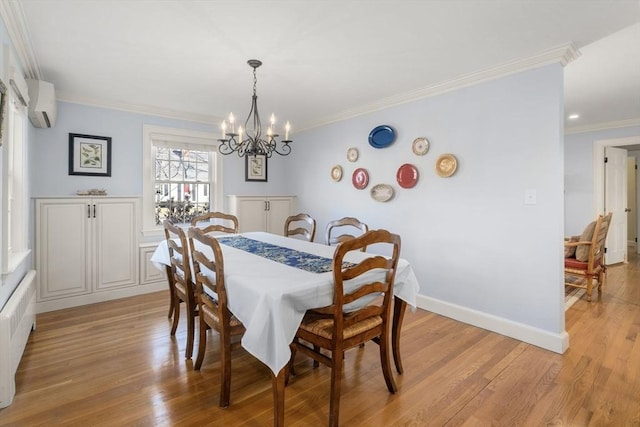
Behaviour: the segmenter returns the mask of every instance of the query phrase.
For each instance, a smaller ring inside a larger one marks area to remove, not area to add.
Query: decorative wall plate
[[[349,162],[353,162],[357,161],[359,154],[358,149],[354,147],[350,147],[347,151],[347,159]]]
[[[394,129],[389,126],[385,125],[381,125],[376,127],[370,132],[369,137],[369,143],[372,147],[377,148],[383,148],[387,147],[393,143],[396,137]]]
[[[341,180],[342,176],[342,170],[341,166],[337,165],[336,165],[332,167],[331,172],[331,178],[335,181],[337,182]]]
[[[412,144],[412,149],[413,153],[420,156],[424,155],[428,152],[429,148],[429,143],[427,139],[423,137],[419,137],[414,140]]]
[[[367,187],[369,180],[368,172],[363,168],[358,168],[353,172],[352,179],[353,186],[357,189],[363,189]]]
[[[449,177],[453,175],[456,171],[457,167],[457,160],[455,156],[451,154],[442,154],[436,161],[435,167],[437,174],[441,177]]]
[[[413,165],[408,163],[401,165],[396,174],[396,179],[401,188],[410,188],[414,187],[418,180],[418,176],[419,176],[417,168]]]
[[[377,184],[371,188],[370,193],[372,198],[377,201],[382,202],[386,202],[393,198],[394,194],[394,190],[392,186],[387,184]]]

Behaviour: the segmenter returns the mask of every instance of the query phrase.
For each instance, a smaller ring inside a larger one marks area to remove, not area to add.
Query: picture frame
[[[111,177],[111,148],[112,138],[109,137],[69,133],[69,175],[100,176]]]
[[[264,155],[246,155],[245,158],[245,181],[267,182],[267,157]]]
[[[7,94],[7,88],[3,81],[0,78],[0,145],[1,147],[4,141],[5,118],[6,114]]]

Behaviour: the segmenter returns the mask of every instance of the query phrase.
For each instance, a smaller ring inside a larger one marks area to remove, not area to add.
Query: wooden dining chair
[[[300,213],[294,216],[290,216],[285,220],[284,229],[284,236],[286,237],[301,236],[308,241],[314,241],[316,230],[316,220],[308,214],[304,213]]]
[[[192,219],[191,224],[194,227],[202,229],[207,233],[215,232],[232,233],[238,233],[238,220],[236,216],[229,214],[213,211],[215,212],[208,212],[197,216]]]
[[[568,286],[586,289],[587,301],[591,302],[594,283],[600,296],[606,279],[606,267],[604,258],[605,252],[605,244],[612,216],[612,212],[604,216],[600,214],[597,219],[586,227],[582,235],[574,239],[565,239],[565,285]]]
[[[197,305],[195,298],[194,287],[191,277],[191,270],[188,244],[185,232],[181,227],[175,225],[166,219],[163,224],[170,258],[170,267],[168,271],[169,277],[169,283],[173,290],[171,297],[173,298],[173,322],[171,330],[171,335],[175,335],[178,326],[180,315],[180,305],[183,301],[186,305],[187,327],[187,339],[185,351],[185,358],[191,359],[193,351],[193,347],[195,331],[195,318],[198,314]]]
[[[353,217],[346,217],[329,222],[326,229],[325,240],[326,244],[332,246],[354,238],[358,235],[362,235],[368,231],[368,225]],[[366,252],[366,246],[361,249]]]
[[[191,226],[188,232],[189,243],[193,264],[193,275],[196,285],[196,297],[199,309],[199,343],[197,359],[194,366],[194,370],[200,370],[206,349],[207,329],[214,329],[220,336],[220,371],[221,385],[219,406],[224,408],[229,406],[230,398],[231,372],[231,355],[232,347],[239,347],[240,341],[231,342],[232,337],[242,335],[245,331],[243,324],[229,311],[224,276],[224,264],[222,251],[216,239],[200,229]]]
[[[394,280],[400,253],[401,241],[400,237],[385,230],[373,230],[353,239],[342,242],[337,248],[333,258],[334,297],[332,306],[311,310],[306,313],[290,347],[292,352],[288,370],[295,375],[294,360],[298,351],[331,368],[331,382],[329,426],[338,426],[339,416],[340,392],[344,354],[347,349],[359,346],[369,340],[378,339],[382,370],[389,392],[395,393],[397,389],[392,373],[390,355],[391,312],[393,296]],[[354,265],[343,267],[345,256],[353,251],[359,251],[370,244],[382,244],[391,246],[392,257],[374,256]],[[349,281],[364,282],[355,289],[345,290],[344,284]],[[376,268],[378,273],[374,279],[368,278],[368,273]],[[344,311],[348,303],[353,310]]]

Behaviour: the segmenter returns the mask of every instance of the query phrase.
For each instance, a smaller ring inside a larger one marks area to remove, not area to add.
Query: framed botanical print
[[[267,182],[267,157],[264,155],[246,155],[245,158],[245,181],[258,181]]]
[[[69,175],[104,176],[111,176],[111,137],[97,136],[69,133]]]

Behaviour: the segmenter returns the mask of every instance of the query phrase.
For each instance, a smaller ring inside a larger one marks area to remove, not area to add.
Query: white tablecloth
[[[236,317],[244,324],[246,331],[242,339],[242,346],[271,369],[275,375],[288,363],[290,356],[289,345],[292,341],[305,313],[309,309],[331,305],[333,297],[333,283],[332,272],[318,274],[292,267],[237,249],[221,244],[224,260],[225,278],[229,307]],[[335,247],[261,232],[242,233],[245,237],[329,258],[333,257]],[[419,287],[415,274],[407,261],[400,258],[395,281],[395,295],[401,298],[414,308]],[[166,241],[162,241],[150,259],[159,268],[164,269],[169,263],[169,258]],[[371,256],[371,253],[351,253],[345,260],[355,262]]]

